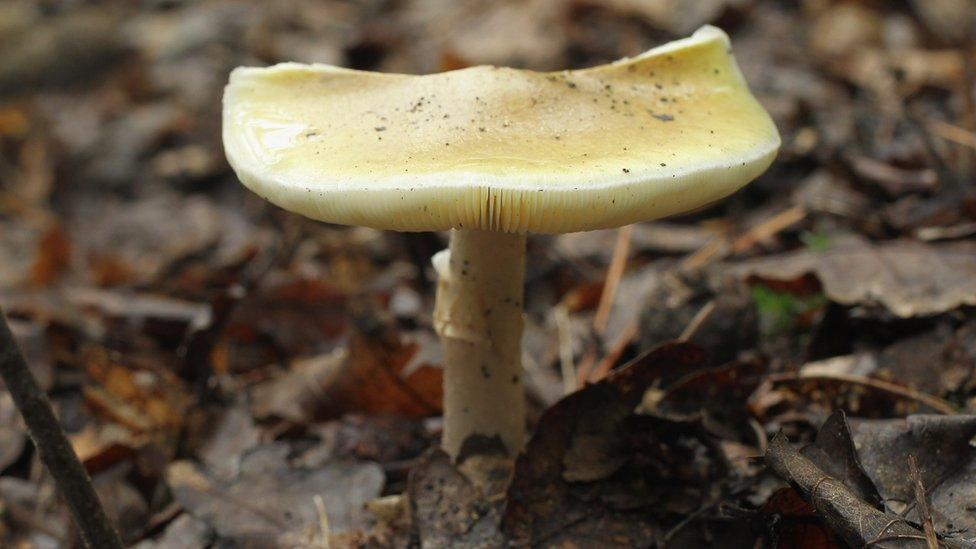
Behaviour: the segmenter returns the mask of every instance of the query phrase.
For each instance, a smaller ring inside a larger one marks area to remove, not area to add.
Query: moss
[[[807,319],[810,313],[826,305],[827,299],[821,294],[808,295],[800,296],[775,290],[758,283],[751,288],[751,294],[760,314],[760,329],[764,338],[769,338],[786,334],[793,331],[801,324],[800,319]]]

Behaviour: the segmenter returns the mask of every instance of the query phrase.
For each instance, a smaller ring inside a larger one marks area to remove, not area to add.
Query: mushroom
[[[497,437],[512,457],[524,447],[525,411],[521,359],[523,280],[527,233],[562,233],[615,227],[692,210],[728,196],[768,168],[781,142],[771,118],[751,94],[731,54],[729,38],[722,30],[707,25],[689,37],[655,48],[639,56],[588,69],[545,73],[484,65],[425,76],[363,72],[326,65],[285,63],[266,68],[237,68],[223,94],[223,138],[228,159],[242,182],[251,190],[284,209],[327,222],[402,231],[451,231],[449,248],[432,258],[438,277],[434,323],[443,345],[445,371],[443,448],[456,459],[469,436]]]

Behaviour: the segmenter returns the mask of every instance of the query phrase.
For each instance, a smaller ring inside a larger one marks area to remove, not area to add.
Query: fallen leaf
[[[931,501],[933,523],[938,533],[958,533],[966,539],[976,543],[976,516],[972,508],[976,495],[976,416],[913,415],[903,419],[867,420],[851,419],[851,426],[858,453],[868,475],[873,479],[886,503],[899,512],[911,507],[909,515],[916,518],[914,506],[914,489],[909,471],[909,456],[913,455],[918,460],[922,482]]]
[[[550,0],[529,0],[522,2],[489,3],[479,10],[466,9],[462,6],[428,0],[412,3],[405,15],[412,21],[423,22],[437,38],[435,42],[443,44],[453,53],[471,65],[488,64],[504,66],[519,65],[542,69],[555,69],[566,42],[565,34],[551,31],[559,26],[564,8],[562,2]],[[493,40],[484,40],[487,35],[494,36]]]
[[[696,422],[700,421],[707,432],[722,440],[751,440],[756,444],[760,444],[750,423],[751,417],[747,410],[746,403],[758,386],[767,370],[766,364],[759,360],[731,362],[717,367],[696,369],[661,389],[651,390],[645,396],[642,408],[649,409],[673,419]]]
[[[74,526],[66,510],[55,505],[45,505],[46,494],[56,489],[51,483],[39,483],[11,476],[0,477],[0,499],[3,503],[5,514],[12,522],[14,533],[22,534],[19,539],[24,540],[28,539],[54,547],[66,545],[73,531]]]
[[[878,12],[865,5],[854,3],[839,3],[825,6],[813,19],[808,40],[811,52],[817,59],[837,70],[837,58],[852,55],[864,49],[879,46],[882,39],[882,18]]]
[[[679,36],[686,35],[705,24],[715,21],[728,7],[736,2],[728,0],[700,0],[693,2],[684,2],[680,0],[612,0],[606,4],[622,11],[630,11],[648,19],[654,25],[665,30],[674,35]]]
[[[211,417],[208,423],[210,430],[204,437],[205,441],[199,449],[197,453],[209,470],[218,478],[232,478],[238,472],[244,452],[258,445],[260,433],[247,409],[242,406],[233,406],[221,411],[217,411],[218,417]]]
[[[349,459],[373,461],[383,464],[392,464],[403,463],[420,455],[428,448],[437,443],[431,436],[429,430],[425,429],[421,420],[413,420],[393,415],[355,414],[346,414],[339,420],[312,426],[311,430],[322,438],[325,443],[302,457],[302,462],[310,466],[316,466],[330,459]],[[327,453],[317,449],[322,447]]]
[[[773,529],[774,547],[781,547],[789,549],[842,549],[840,541],[826,525],[817,517],[815,509],[807,502],[792,488],[782,488],[772,494],[762,508],[762,513],[776,517]]]
[[[338,533],[362,526],[365,518],[362,508],[365,502],[379,496],[384,480],[383,470],[374,463],[331,463],[315,469],[292,467],[286,459],[288,447],[280,443],[257,447],[245,457],[237,477],[229,481],[223,481],[188,461],[177,461],[170,465],[165,478],[177,501],[195,517],[213,528],[218,535],[240,543],[273,544],[281,536],[298,531],[309,525],[318,525],[319,518],[313,499],[320,495],[325,505],[331,530]]]
[[[441,408],[443,372],[440,368],[426,363],[409,372],[404,370],[417,350],[416,345],[404,344],[396,332],[384,328],[377,332],[354,331],[349,341],[349,360],[343,374],[332,389],[343,396],[346,409],[382,414],[386,413],[402,415],[408,417],[422,417],[437,414]]]
[[[972,383],[972,376],[976,367],[976,346],[973,337],[976,333],[976,323],[971,322],[954,330],[948,324],[940,324],[934,329],[899,340],[881,350],[877,355],[878,370],[874,375],[914,387],[920,391],[940,397],[956,392]]]
[[[816,275],[829,299],[845,305],[882,306],[897,316],[904,318],[940,314],[965,305],[976,305],[976,243],[966,242],[932,245],[910,241],[896,241],[875,245],[864,243],[839,246],[820,251],[804,250],[743,263],[733,267],[740,275],[750,275],[761,280],[784,281],[796,280],[810,273]]]
[[[103,319],[107,329],[134,331],[155,337],[163,341],[178,342],[190,326],[209,323],[211,316],[211,309],[208,305],[157,295],[115,290],[107,290],[81,287],[66,289],[67,303],[79,310],[89,312]]]
[[[253,388],[251,397],[253,414],[259,418],[277,417],[299,422],[306,422],[316,415],[317,411],[323,404],[325,390],[333,384],[335,379],[348,357],[346,349],[339,349],[333,353],[294,361],[289,371],[278,377],[262,383]]]
[[[163,534],[152,540],[145,540],[135,545],[132,549],[184,549],[208,546],[213,536],[212,530],[202,521],[195,518],[191,514],[183,513],[166,526]]]
[[[700,274],[687,274],[671,272],[662,276],[640,305],[640,340],[644,348],[651,348],[660,342],[679,338],[687,331],[688,340],[707,350],[718,364],[735,360],[740,351],[755,348],[759,335],[759,318],[756,304],[743,284],[733,279],[723,279],[713,284]],[[626,293],[621,299],[625,300],[634,299]]]
[[[149,506],[142,494],[131,484],[127,481],[125,476],[131,467],[125,465],[93,477],[93,482],[97,493],[104,505],[109,518],[116,527],[125,542],[132,542],[142,534],[144,526],[149,516]]]
[[[330,354],[296,361],[291,370],[282,376],[261,384],[254,389],[254,411],[260,417],[276,416],[302,422],[315,417],[333,417],[347,411],[368,412],[378,414],[396,414],[414,418],[434,415],[440,411],[442,394],[442,369],[426,364],[420,364],[411,371],[404,371],[419,348],[414,344],[404,343],[398,333],[391,327],[382,323],[377,326],[352,329],[346,349],[340,349]]]
[[[843,411],[837,411],[830,416],[817,433],[814,443],[803,448],[801,454],[823,470],[827,474],[847,485],[862,500],[876,507],[881,507],[882,499],[877,489],[865,471],[858,454],[846,416]]]
[[[21,455],[26,445],[27,437],[26,429],[23,423],[19,412],[15,406],[10,394],[5,390],[0,393],[0,473],[15,462]]]
[[[211,201],[197,195],[183,195],[168,190],[141,194],[125,201],[115,196],[91,193],[73,200],[65,216],[65,232],[72,236],[74,247],[89,262],[88,269],[96,279],[104,279],[106,256],[113,263],[112,270],[125,274],[124,278],[144,284],[172,275],[168,270],[197,254],[205,253],[214,258],[226,258],[238,255],[249,246],[261,241],[261,236],[239,212],[220,208]]]
[[[56,223],[52,223],[44,230],[39,239],[38,245],[39,249],[36,255],[28,277],[31,284],[35,286],[42,287],[52,283],[58,275],[68,267],[70,261],[72,248],[69,238],[62,228]]]
[[[702,366],[706,360],[704,352],[690,344],[666,344],[612,374],[604,380],[568,395],[544,412],[524,453],[518,458],[502,522],[503,531],[517,543],[557,545],[575,540],[610,539],[622,545],[639,546],[651,543],[657,525],[645,514],[632,512],[664,501],[670,511],[685,503],[683,492],[701,472],[697,460],[679,450],[690,451],[703,431],[687,423],[649,416],[633,416],[632,412],[650,384]],[[680,478],[691,482],[660,483],[661,478]],[[625,463],[634,468],[625,474],[621,468]]]
[[[138,433],[157,433],[175,436],[184,421],[184,411],[190,402],[180,380],[170,372],[164,371],[136,370],[125,366],[114,360],[103,347],[90,346],[81,353],[84,366],[93,383],[85,386],[83,390],[87,404],[101,415]]]
[[[279,360],[283,357],[315,357],[335,351],[338,339],[347,328],[350,316],[345,309],[348,305],[348,296],[329,281],[283,273],[271,273],[263,279],[256,289],[234,306],[232,302],[240,298],[228,295],[224,306],[231,305],[235,307],[218,342],[227,347],[230,372],[249,371]]]
[[[792,196],[792,202],[812,212],[832,214],[851,219],[862,219],[869,209],[871,204],[868,196],[852,188],[843,180],[826,170],[816,172],[805,179],[798,185]]]
[[[411,469],[406,494],[409,502],[415,535],[419,538],[422,547],[440,548],[455,547],[500,547],[505,545],[505,540],[498,527],[501,501],[489,502],[479,490],[453,465],[449,456],[440,449],[435,449]]]
[[[14,94],[42,86],[64,84],[94,78],[119,59],[127,47],[115,27],[122,14],[99,6],[91,6],[83,9],[70,10],[56,17],[45,18],[30,25],[25,25],[12,35],[16,39],[2,41],[0,52],[0,95]]]
[[[109,423],[100,427],[90,424],[80,431],[68,436],[72,446],[88,473],[94,475],[133,458],[146,441],[145,437],[135,435],[127,429],[113,423]]]
[[[34,264],[42,261],[39,257],[42,247],[41,243],[43,232],[42,228],[36,223],[29,223],[17,220],[0,218],[0,289],[5,293],[26,285]]]
[[[947,37],[953,40],[963,40],[968,36],[972,37],[976,26],[976,15],[973,11],[971,2],[967,0],[912,0],[911,5],[919,14],[931,31],[937,35]]]
[[[828,525],[851,546],[860,547],[871,545],[882,547],[905,547],[894,540],[913,537],[922,540],[921,531],[898,515],[884,513],[861,500],[840,480],[830,477],[790,445],[781,433],[774,437],[766,454],[766,461],[773,471],[796,487]],[[961,542],[943,540],[946,546],[955,549],[965,547]],[[895,536],[893,540],[884,541],[891,536]]]
[[[928,168],[914,170],[896,167],[882,161],[859,155],[848,155],[847,159],[856,175],[876,183],[887,193],[892,196],[899,196],[911,192],[934,191],[937,187],[939,182],[935,171]]]

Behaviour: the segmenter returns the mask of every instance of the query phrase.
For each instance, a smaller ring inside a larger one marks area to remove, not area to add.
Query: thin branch
[[[920,535],[912,534],[891,534],[893,535],[880,536],[868,541],[863,545],[866,547],[871,547],[878,544],[890,541],[915,540],[924,541],[925,537]]]
[[[938,539],[933,524],[925,490],[918,464],[914,455],[909,455],[909,465],[910,473],[913,483],[915,497],[927,544],[929,549],[938,549]]]
[[[563,390],[564,394],[569,394],[576,390],[578,386],[577,379],[577,372],[574,362],[574,357],[572,345],[572,327],[570,321],[568,310],[564,305],[561,304],[554,309],[554,317],[557,329],[561,375],[563,383]]]
[[[778,213],[751,228],[733,241],[731,245],[731,252],[736,255],[748,250],[757,244],[771,239],[775,235],[801,221],[807,216],[807,211],[802,206],[794,206]]]
[[[694,316],[682,332],[678,338],[678,341],[686,342],[690,340],[698,331],[703,323],[710,317],[716,306],[716,301],[713,299],[706,303]]]
[[[765,379],[773,383],[781,383],[826,380],[868,387],[921,403],[938,412],[947,415],[954,415],[958,413],[953,405],[942,399],[902,385],[874,378],[850,374],[821,372],[811,373],[805,373],[801,370],[800,372],[772,374]]]
[[[589,381],[594,382],[601,380],[608,375],[638,332],[639,326],[638,321],[631,321],[623,330],[615,340],[611,348],[589,376]]]
[[[933,119],[928,122],[927,128],[941,138],[966,147],[976,150],[976,133],[956,125],[940,120]]]
[[[74,451],[58,421],[48,398],[38,385],[17,345],[3,314],[0,309],[0,374],[25,422],[30,436],[40,456],[69,507],[86,546],[99,549],[120,549],[124,547],[118,534],[108,518],[89,477]]]
[[[680,264],[680,269],[693,271],[699,269],[712,262],[723,258],[727,256],[729,252],[729,242],[725,235],[716,235],[696,251],[690,254],[683,259]]]
[[[618,229],[617,237],[611,261],[609,265],[603,290],[593,322],[594,328],[598,334],[602,336],[606,329],[610,313],[616,297],[618,287],[627,263],[633,229],[633,225],[627,225]]]

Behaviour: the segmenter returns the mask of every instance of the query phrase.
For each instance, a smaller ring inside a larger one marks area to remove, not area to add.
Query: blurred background
[[[720,205],[683,217],[612,231],[531,237],[527,283],[526,369],[533,418],[563,395],[668,339],[685,338],[708,349],[712,367],[741,358],[759,370],[748,385],[722,378],[681,397],[681,411],[712,419],[704,427],[733,466],[667,475],[684,479],[695,503],[729,479],[753,479],[752,487],[728,497],[761,523],[778,510],[752,457],[764,450],[765,434],[780,430],[809,439],[833,409],[873,419],[976,407],[976,286],[976,95],[976,4],[969,0],[643,0],[81,1],[1,1],[0,6],[0,305],[126,539],[143,547],[289,546],[327,527],[349,543],[377,521],[363,503],[405,490],[410,469],[439,436],[440,354],[431,327],[433,277],[428,258],[447,243],[443,234],[403,234],[315,223],[277,209],[243,189],[224,159],[220,136],[221,94],[231,68],[289,61],[330,63],[363,70],[428,73],[488,63],[549,71],[590,66],[637,54],[709,23],[725,28],[753,92],[775,119],[784,140],[779,159],[759,180]],[[0,544],[9,547],[71,547],[75,533],[6,393],[0,399]],[[699,506],[675,497],[656,511],[668,525],[692,514]],[[820,372],[807,383],[781,383],[784,372]],[[897,382],[903,393],[880,390],[864,379]],[[761,537],[760,528],[742,534],[745,547]],[[946,517],[958,530],[976,520]]]

